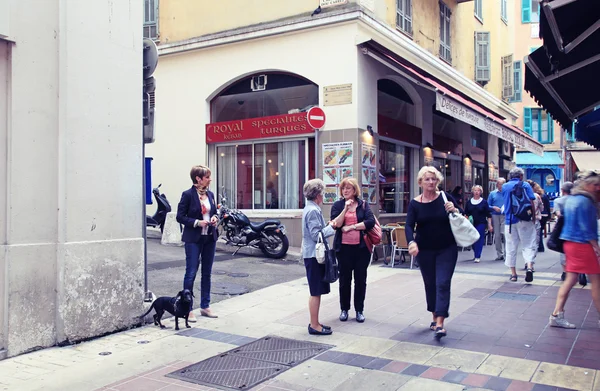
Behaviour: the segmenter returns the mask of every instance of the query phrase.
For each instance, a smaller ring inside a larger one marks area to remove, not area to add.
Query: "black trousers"
[[[449,317],[449,313],[451,282],[452,277],[456,266],[458,253],[457,246],[453,245],[445,249],[439,250],[420,250],[417,257],[425,288],[427,305],[427,311],[434,313],[438,316]]]
[[[354,272],[354,309],[358,312],[363,312],[364,308],[364,303],[366,291],[367,270],[371,255],[366,247],[360,248],[359,245],[348,245],[342,244],[337,256],[339,267],[339,282],[340,304],[341,310],[350,310],[351,288],[352,278]]]

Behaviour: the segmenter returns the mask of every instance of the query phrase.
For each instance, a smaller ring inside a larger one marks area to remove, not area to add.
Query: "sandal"
[[[510,281],[515,282],[517,281],[518,276],[516,275],[512,275],[509,279]]]
[[[446,330],[444,328],[440,327],[436,327],[434,338],[439,341],[441,338],[446,336],[447,334]]]
[[[431,322],[429,327],[431,331],[436,331],[436,328],[437,322]]]

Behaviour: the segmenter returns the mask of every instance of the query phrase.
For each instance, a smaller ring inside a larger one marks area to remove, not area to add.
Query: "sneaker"
[[[480,263],[480,258],[475,258],[474,261],[476,263]]]
[[[568,322],[564,317],[564,312],[561,312],[557,314],[559,315],[553,316],[555,315],[550,315],[549,320],[549,326],[570,329],[575,329],[576,325]]]
[[[562,272],[561,277],[561,281],[563,281],[564,283],[566,276],[566,272]]]
[[[525,281],[528,282],[528,283],[533,281],[533,270],[531,269],[527,269],[526,274]]]
[[[504,256],[499,256],[494,260],[497,261],[504,261]]]
[[[584,287],[587,285],[587,279],[585,274],[579,274],[579,284]]]

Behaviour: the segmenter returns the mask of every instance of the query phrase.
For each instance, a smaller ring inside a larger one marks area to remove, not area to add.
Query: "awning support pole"
[[[586,66],[600,60],[600,54],[596,55],[578,63],[564,69],[560,70],[555,73],[544,78],[544,81],[549,82],[566,75],[570,73]]]

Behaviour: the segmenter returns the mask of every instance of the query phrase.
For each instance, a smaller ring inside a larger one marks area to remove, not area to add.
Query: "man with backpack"
[[[522,254],[527,267],[525,281],[530,283],[533,279],[533,267],[534,261],[537,251],[537,234],[535,226],[535,213],[533,201],[535,197],[534,193],[531,187],[528,183],[523,181],[524,173],[523,169],[516,167],[509,171],[509,182],[503,185],[502,190],[504,201],[506,252],[505,265],[509,267],[511,271],[510,281],[517,282],[516,263],[518,247],[520,243],[522,247]]]

